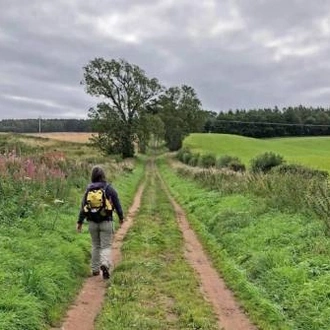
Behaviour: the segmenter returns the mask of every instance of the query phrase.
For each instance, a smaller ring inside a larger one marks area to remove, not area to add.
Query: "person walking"
[[[106,177],[103,169],[99,165],[92,168],[91,179],[91,183],[89,183],[84,194],[76,226],[77,231],[81,233],[84,220],[87,219],[89,227],[89,232],[91,236],[92,246],[91,269],[93,277],[99,275],[101,270],[104,279],[109,279],[110,275],[110,270],[111,240],[113,233],[113,211],[115,210],[118,216],[120,227],[124,220],[124,217],[120,201],[116,190],[106,181]]]

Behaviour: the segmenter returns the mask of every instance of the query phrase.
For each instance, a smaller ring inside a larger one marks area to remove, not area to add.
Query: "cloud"
[[[112,59],[124,58],[130,62],[138,65],[151,77],[156,77],[167,87],[184,84],[194,87],[205,108],[215,111],[242,108],[286,106],[299,104],[329,106],[330,86],[330,67],[328,63],[330,26],[330,4],[323,2],[316,3],[305,0],[286,1],[282,0],[267,1],[263,0],[248,1],[244,0],[205,1],[173,0],[153,1],[139,0],[85,1],[0,0],[0,118],[33,118],[41,116],[47,118],[83,118],[87,116],[88,109],[98,101],[87,95],[80,83],[85,65],[97,56]]]

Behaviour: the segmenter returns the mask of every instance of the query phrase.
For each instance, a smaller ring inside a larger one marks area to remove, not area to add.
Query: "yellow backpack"
[[[113,209],[113,208],[109,200],[106,196],[105,191],[103,188],[92,188],[87,192],[83,209],[85,214],[88,218],[92,218],[96,216],[100,216],[104,217],[110,215]]]

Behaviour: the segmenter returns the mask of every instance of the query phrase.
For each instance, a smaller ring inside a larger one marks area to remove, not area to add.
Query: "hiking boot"
[[[98,270],[96,271],[92,271],[92,276],[96,276],[100,275],[100,271]]]
[[[103,280],[104,279],[109,279],[110,277],[109,269],[104,265],[100,265],[102,266],[100,267],[102,271]]]

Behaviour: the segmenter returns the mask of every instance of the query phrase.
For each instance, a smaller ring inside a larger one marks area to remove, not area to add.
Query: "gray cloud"
[[[157,78],[168,87],[175,85],[188,84],[194,87],[205,108],[216,111],[232,109],[283,106],[302,104],[329,107],[330,85],[330,65],[328,61],[330,28],[330,5],[323,1],[312,2],[306,0],[278,1],[212,0],[198,1],[182,0],[178,1],[170,0],[155,1],[119,0],[84,1],[74,0],[65,1],[35,0],[26,1],[12,0],[0,0],[0,118],[33,118],[41,116],[45,118],[85,118],[88,111],[97,101],[86,94],[80,83],[83,71],[82,67],[95,57],[114,58],[124,58],[145,70],[148,76]]]

